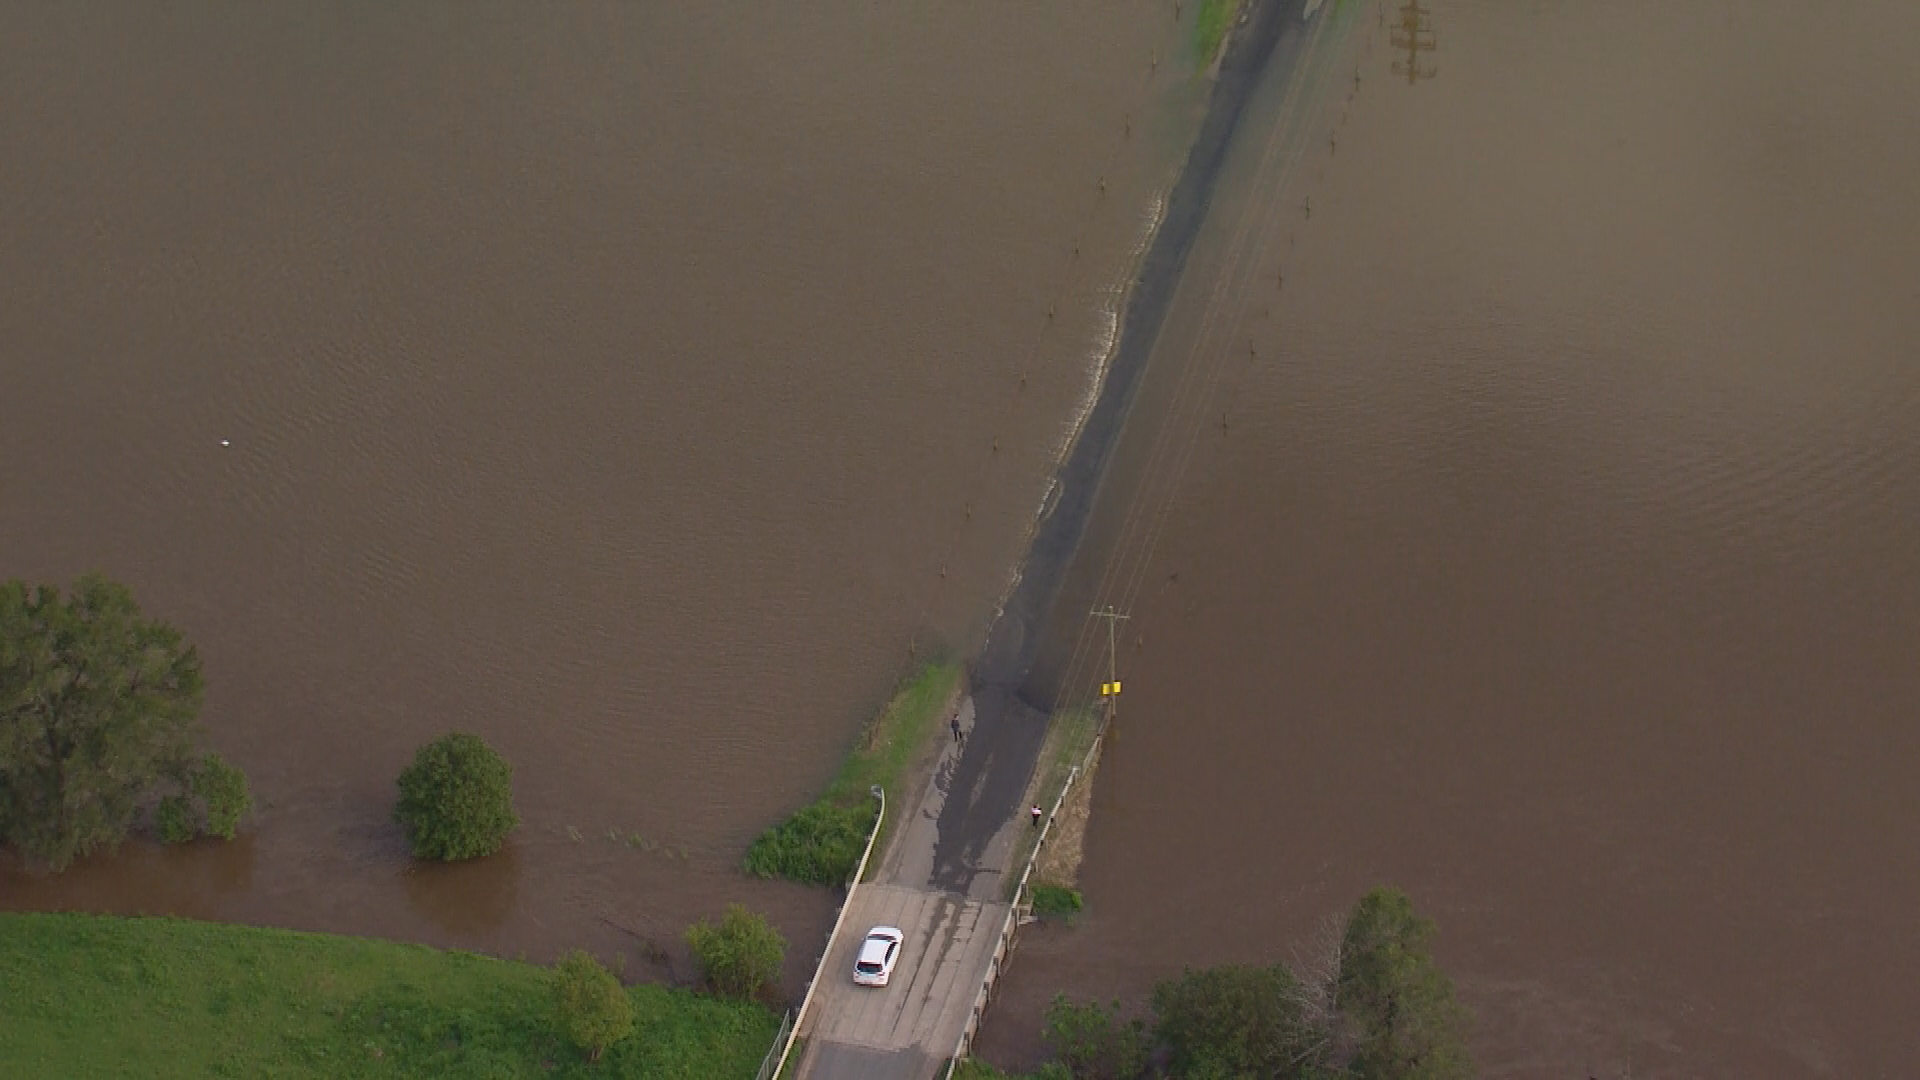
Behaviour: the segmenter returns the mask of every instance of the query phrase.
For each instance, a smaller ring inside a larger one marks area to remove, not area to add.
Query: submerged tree
[[[512,767],[501,755],[476,735],[451,732],[423,746],[397,780],[400,793],[394,818],[403,825],[415,856],[452,862],[492,854],[504,844],[507,834],[520,823],[513,806],[511,789]]]
[[[144,796],[163,778],[185,784],[191,765],[203,682],[197,653],[172,626],[143,618],[128,589],[102,576],[81,577],[66,596],[58,588],[11,581],[0,585],[0,837],[33,860],[58,870],[94,850],[117,845],[127,834]]]
[[[182,793],[162,798],[155,815],[157,830],[162,840],[168,843],[184,843],[199,835],[213,835],[229,840],[235,838],[240,820],[253,804],[244,772],[217,754],[210,753],[186,771]]]
[[[1352,1074],[1370,1080],[1462,1080],[1475,1072],[1466,1048],[1467,1011],[1455,1001],[1451,982],[1430,955],[1435,924],[1415,913],[1407,894],[1393,888],[1375,888],[1358,902],[1348,922],[1341,952],[1335,1003],[1353,1041]]]

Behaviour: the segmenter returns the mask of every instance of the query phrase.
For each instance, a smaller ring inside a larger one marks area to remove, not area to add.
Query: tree
[[[1185,972],[1181,978],[1160,983],[1152,993],[1157,1038],[1169,1048],[1174,1075],[1196,1078],[1289,1078],[1302,1076],[1316,1063],[1321,1041],[1302,1016],[1296,980],[1283,965],[1264,967],[1233,965]]]
[[[157,829],[163,842],[172,844],[185,843],[200,835],[216,835],[229,841],[236,836],[239,821],[252,806],[246,775],[219,755],[210,753],[186,771],[182,793],[163,798],[157,808],[155,817]]]
[[[778,980],[784,963],[785,939],[760,915],[735,904],[729,906],[717,926],[704,920],[688,927],[686,939],[702,969],[706,981],[719,995],[749,1000]]]
[[[168,844],[182,844],[191,841],[199,832],[197,816],[187,795],[177,794],[164,797],[157,806],[155,817],[157,831],[162,841]]]
[[[1119,1001],[1105,1007],[1095,1002],[1076,1004],[1062,995],[1056,995],[1046,1013],[1044,1036],[1059,1062],[1074,1080],[1131,1080],[1143,1074],[1150,1048],[1142,1021],[1136,1020],[1123,1024],[1118,1022]]]
[[[511,765],[476,735],[450,732],[421,747],[414,761],[399,776],[400,795],[394,818],[405,827],[410,846],[417,857],[456,861],[492,854],[502,846],[508,833],[520,823],[512,805]]]
[[[1376,888],[1360,899],[1349,919],[1341,950],[1341,962],[1336,994],[1337,1007],[1356,1044],[1349,1068],[1353,1075],[1371,1080],[1457,1080],[1473,1076],[1473,1066],[1465,1046],[1466,1010],[1455,1001],[1451,982],[1431,958],[1434,923],[1415,914],[1407,894],[1396,889]]]
[[[217,754],[209,753],[201,761],[193,774],[190,785],[191,792],[204,802],[206,810],[205,832],[230,841],[235,837],[240,819],[252,808],[252,801],[245,773]]]
[[[94,850],[116,846],[126,835],[145,796],[163,777],[183,781],[191,757],[203,687],[198,655],[172,626],[143,618],[127,587],[97,575],[86,575],[64,597],[58,588],[10,581],[0,586],[0,839],[57,871]]]
[[[586,952],[575,950],[565,955],[555,967],[553,978],[556,1018],[562,1030],[573,1043],[587,1052],[590,1061],[597,1061],[607,1048],[630,1034],[633,1027],[632,1001],[615,977]]]

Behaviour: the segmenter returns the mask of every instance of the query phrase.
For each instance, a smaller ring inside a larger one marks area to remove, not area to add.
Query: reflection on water
[[[1864,1077],[1920,1074],[1917,906],[1920,898],[1920,459],[1920,214],[1920,71],[1902,52],[1920,36],[1920,6],[1899,2],[1516,3],[1422,0],[1437,50],[1392,48],[1401,0],[1383,0],[1337,49],[1364,69],[1358,95],[1313,109],[1279,72],[1212,214],[1098,513],[1080,610],[1111,602],[1134,616],[1120,662],[1128,697],[1098,777],[1081,883],[1089,906],[1075,928],[1030,934],[999,995],[985,1048],[1013,1063],[1037,1053],[1038,1017],[1053,992],[1135,1000],[1186,964],[1278,959],[1373,883],[1400,883],[1440,922],[1439,952],[1476,1014],[1483,1074],[1504,1077]],[[1304,126],[1315,150],[1289,172],[1261,165],[1285,125]]]
[[[115,910],[130,914],[162,915],[211,919],[253,888],[257,846],[255,837],[244,832],[231,842],[202,838],[184,845],[170,846],[139,839],[128,841],[110,858],[85,859],[59,876],[24,872],[10,859],[0,867],[0,893],[7,908],[33,910]],[[125,887],[127,880],[141,881],[143,888],[129,896]]]
[[[411,908],[446,932],[465,938],[482,938],[501,928],[517,905],[521,875],[519,844],[512,841],[489,858],[454,864],[439,864],[422,861],[410,863],[402,874]]]

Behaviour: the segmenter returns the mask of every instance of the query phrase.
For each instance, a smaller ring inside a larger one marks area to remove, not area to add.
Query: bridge
[[[938,762],[916,797],[901,800],[908,808],[872,882],[852,888],[840,931],[830,943],[798,1033],[806,1042],[790,1075],[804,1080],[923,1080],[942,1075],[963,1035],[971,1032],[983,983],[998,961],[1012,911],[1010,901],[1021,830],[1030,828],[1022,799],[1046,733],[1047,716],[1020,704],[1010,693],[961,697],[956,715],[964,741],[945,740]],[[895,925],[906,935],[901,954],[887,988],[859,987],[850,981],[855,953],[869,926]]]

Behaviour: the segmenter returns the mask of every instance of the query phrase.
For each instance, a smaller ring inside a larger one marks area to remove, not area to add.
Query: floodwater
[[[1199,95],[1171,6],[1152,0],[1013,5],[502,3],[163,5],[101,0],[0,10],[0,576],[60,582],[93,568],[130,582],[148,611],[183,628],[205,659],[209,742],[248,770],[260,808],[241,842],[166,853],[142,841],[49,879],[0,868],[0,907],[155,911],[421,940],[543,958],[575,945],[640,953],[732,900],[771,912],[791,937],[789,985],[805,977],[831,914],[828,892],[747,881],[734,869],[749,839],[821,789],[859,727],[917,655],[975,646],[1006,590],[1052,471],[1111,348],[1117,306],[1196,122]],[[421,742],[449,728],[478,731],[514,761],[522,828],[504,854],[472,866],[413,869],[389,818],[395,775]]]
[[[1058,617],[1067,651],[1088,607],[1112,602],[1131,613],[1119,658],[1126,696],[1096,783],[1077,926],[1027,929],[980,1048],[1010,1065],[1035,1059],[1039,1011],[1054,992],[1141,1004],[1150,985],[1190,964],[1288,959],[1316,926],[1378,882],[1402,885],[1440,925],[1439,954],[1478,1019],[1473,1047],[1491,1077],[1899,1077],[1920,1074],[1920,933],[1920,362],[1920,69],[1910,62],[1920,8],[1902,0],[1582,3],[1428,0],[1416,55],[1388,47],[1401,3],[1328,7],[1297,61],[1271,66],[1157,351]],[[1083,635],[1069,693],[1106,660],[1098,626]]]

